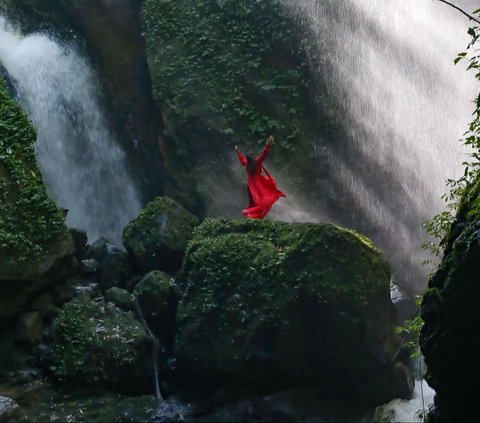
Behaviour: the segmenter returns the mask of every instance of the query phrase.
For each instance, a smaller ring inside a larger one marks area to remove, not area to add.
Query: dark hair
[[[248,173],[253,174],[257,164],[257,160],[250,154],[252,153],[248,153],[246,157],[247,161],[247,167]]]

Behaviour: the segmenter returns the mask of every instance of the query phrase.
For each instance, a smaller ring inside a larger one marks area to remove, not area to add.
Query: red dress
[[[284,193],[278,190],[274,178],[267,172],[262,163],[268,155],[270,150],[270,145],[267,145],[262,153],[256,159],[256,163],[253,172],[248,168],[246,157],[237,149],[238,158],[247,171],[248,175],[247,189],[249,201],[248,207],[241,212],[248,218],[264,218],[276,201],[281,197],[285,197]],[[262,169],[267,174],[262,176]]]

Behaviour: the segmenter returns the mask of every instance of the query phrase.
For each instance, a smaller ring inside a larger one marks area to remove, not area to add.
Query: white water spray
[[[20,102],[24,105],[38,132],[36,148],[38,159],[47,188],[60,206],[68,209],[67,224],[87,230],[90,240],[103,235],[121,246],[121,230],[140,211],[140,203],[137,192],[128,174],[125,154],[116,142],[103,114],[99,102],[99,86],[87,61],[73,47],[58,44],[46,34],[36,34],[24,37],[7,25],[6,21],[0,17],[0,61],[14,81]]]
[[[392,422],[399,423],[403,422],[407,423],[420,422],[424,422],[424,411],[428,414],[429,408],[433,403],[435,392],[425,381],[421,382],[417,380],[415,382],[415,386],[411,400],[406,400],[396,399],[387,404],[384,405],[377,408],[373,420],[375,422]]]
[[[478,90],[471,75],[461,66],[453,66],[453,59],[470,41],[466,32],[470,24],[464,16],[441,3],[431,0],[284,0],[286,7],[303,26],[315,44],[319,58],[312,60],[312,70],[324,92],[318,92],[319,102],[324,95],[336,98],[336,109],[328,112],[340,118],[347,137],[329,151],[336,173],[333,177],[352,200],[351,208],[378,234],[373,236],[398,268],[415,267],[422,273],[422,223],[444,209],[445,205],[441,197],[447,190],[445,183],[448,178],[458,178],[467,155],[459,140],[466,130],[473,110],[472,100]],[[470,12],[476,6],[473,0],[459,0],[458,4]],[[417,291],[423,287],[416,281],[410,281],[410,287]],[[338,223],[355,226],[355,217]],[[321,146],[324,140],[311,140]],[[362,223],[356,229],[366,231]]]

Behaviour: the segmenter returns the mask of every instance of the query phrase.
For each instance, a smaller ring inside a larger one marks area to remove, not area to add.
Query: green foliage
[[[37,167],[33,145],[36,139],[35,131],[22,110],[9,95],[3,81],[0,79],[0,258],[11,263],[19,263],[29,260],[39,259],[46,251],[51,242],[66,230],[63,221],[63,216],[45,190],[40,172]]]
[[[182,260],[193,230],[198,223],[198,219],[175,201],[167,197],[159,197],[147,204],[147,205],[134,220],[127,225],[123,232],[123,244],[132,257],[137,267],[143,272],[147,272],[151,270],[163,270],[169,272],[176,272],[181,266]]]
[[[396,333],[401,336],[403,342],[403,346],[408,349],[410,353],[410,357],[413,359],[419,358],[421,355],[419,344],[419,340],[420,332],[423,326],[424,322],[419,312],[421,303],[424,295],[428,293],[431,294],[435,291],[432,289],[430,289],[421,295],[416,296],[415,302],[418,310],[414,317],[405,321],[403,325],[396,328]]]
[[[207,130],[221,133],[233,143],[245,143],[247,139],[263,142],[267,134],[273,133],[278,135],[280,149],[294,150],[294,139],[301,134],[309,106],[309,77],[306,51],[307,41],[277,0],[240,1],[236,0],[146,0],[143,9],[143,19],[153,85],[154,95],[165,108],[164,116],[168,133],[174,138],[180,139],[202,120]]]
[[[156,199],[148,203],[140,213],[124,230],[123,237],[128,250],[130,244],[134,244],[139,251],[147,253],[149,249],[154,250],[166,246],[173,250],[185,250],[193,229],[198,223],[197,218],[186,210],[179,204],[175,201],[167,197],[157,197]]]
[[[56,378],[62,382],[69,381],[82,384],[93,385],[103,382],[113,385],[123,381],[123,377],[129,377],[134,367],[144,360],[143,352],[147,350],[146,345],[146,335],[144,329],[131,312],[124,312],[113,306],[94,302],[84,295],[67,304],[56,319],[55,326],[55,337],[50,357],[47,358],[52,364],[50,368]]]
[[[429,235],[438,240],[439,243],[432,242],[425,244],[425,248],[430,250],[437,256],[443,253],[447,240],[448,235],[455,219],[456,214],[468,196],[469,192],[475,184],[476,179],[480,173],[480,93],[475,100],[475,110],[473,114],[473,119],[469,125],[468,130],[464,135],[463,143],[472,150],[469,161],[464,163],[465,168],[464,173],[459,179],[455,180],[451,179],[447,181],[450,190],[442,197],[447,204],[447,210],[437,215],[431,220],[424,223],[424,227]],[[478,49],[476,48],[480,34],[480,27],[470,27],[467,33],[472,37],[466,51],[459,53],[453,62],[456,64],[463,61],[467,61],[468,65],[467,70],[474,70],[476,79],[480,81],[480,57]],[[480,8],[473,13],[480,16]]]

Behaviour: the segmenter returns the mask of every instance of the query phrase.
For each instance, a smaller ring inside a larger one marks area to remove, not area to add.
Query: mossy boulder
[[[172,346],[176,328],[176,317],[178,301],[178,292],[176,284],[170,275],[160,271],[152,271],[145,275],[143,279],[135,286],[133,293],[141,309],[145,319],[151,330],[159,340],[162,346],[170,350]]]
[[[73,241],[63,221],[63,216],[47,193],[39,170],[36,163],[34,148],[36,137],[35,131],[22,109],[11,97],[2,79],[0,77],[0,286],[2,294],[0,300],[0,326],[22,311],[25,304],[32,295],[57,277],[61,276],[63,267],[67,266],[74,251]]]
[[[82,295],[67,303],[55,321],[53,338],[48,344],[48,348],[40,349],[40,359],[43,364],[48,367],[55,378],[61,382],[90,386],[100,385],[110,387],[118,391],[127,391],[144,388],[147,382],[153,378],[150,367],[151,361],[150,342],[144,328],[131,312],[124,312],[110,303],[96,302],[86,296]]]
[[[106,300],[111,302],[115,305],[121,309],[126,310],[133,310],[133,297],[128,290],[117,287],[112,287],[105,292],[105,296]]]
[[[269,221],[208,219],[197,228],[187,251],[179,284],[184,292],[179,305],[176,350],[181,364],[229,384],[245,384],[255,389],[276,389],[304,385],[315,386],[328,395],[346,397],[377,376],[387,367],[397,346],[392,319],[393,308],[389,287],[390,278],[389,267],[382,255],[368,239],[352,231],[329,224],[293,224]]]
[[[124,229],[123,236],[124,246],[131,255],[135,264],[140,271],[145,272],[153,270],[161,270],[172,273],[178,270],[181,266],[182,260],[193,230],[198,223],[197,218],[186,210],[177,202],[167,197],[159,197],[147,205],[133,221]]]
[[[478,412],[476,404],[478,389],[478,377],[480,373],[480,362],[477,355],[480,350],[480,339],[477,334],[480,324],[480,288],[480,176],[466,189],[455,220],[446,239],[443,259],[438,269],[429,282],[429,287],[424,296],[420,313],[424,321],[420,337],[421,349],[428,367],[426,378],[429,384],[436,391],[435,408],[430,417],[433,422],[468,421],[476,420]]]

